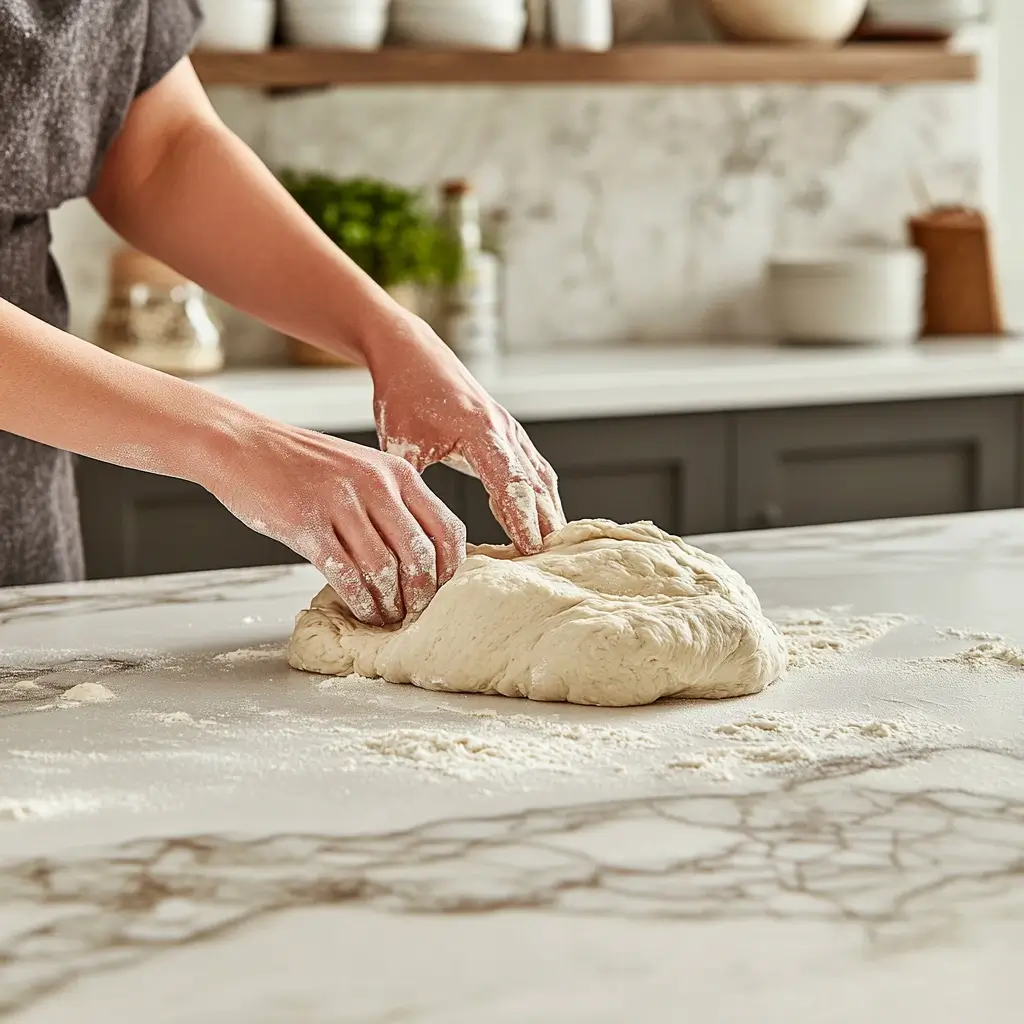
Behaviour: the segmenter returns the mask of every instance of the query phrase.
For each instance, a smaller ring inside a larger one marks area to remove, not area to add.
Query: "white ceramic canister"
[[[908,247],[860,247],[831,251],[780,256],[769,262],[768,277],[769,296],[777,337],[792,342],[829,343],[907,344],[919,338],[923,319],[924,260],[919,250]]]
[[[551,16],[554,42],[558,48],[601,52],[609,50],[613,43],[613,17],[612,0],[551,0]]]

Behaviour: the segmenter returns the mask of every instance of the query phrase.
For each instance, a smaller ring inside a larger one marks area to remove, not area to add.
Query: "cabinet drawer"
[[[741,414],[736,417],[736,518],[739,529],[801,525],[1012,507],[1017,501],[1017,399],[993,398],[769,411]]]

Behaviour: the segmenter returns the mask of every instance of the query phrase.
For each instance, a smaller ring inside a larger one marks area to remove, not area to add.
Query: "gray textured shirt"
[[[135,97],[156,83],[191,47],[200,17],[196,0],[0,0],[0,295],[27,312],[62,329],[66,327],[67,305],[61,277],[50,253],[49,212],[68,199],[87,195],[97,180],[104,156]],[[77,579],[84,573],[71,459],[66,453],[0,431],[0,586]],[[0,374],[4,373],[3,341],[0,337]]]

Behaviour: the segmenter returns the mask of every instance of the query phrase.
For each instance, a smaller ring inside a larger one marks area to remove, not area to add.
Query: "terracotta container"
[[[925,286],[923,335],[927,337],[958,335],[990,336],[1003,334],[1005,330],[995,270],[991,233],[985,217],[980,211],[961,207],[938,207],[909,220],[909,234],[913,244],[922,251],[925,259]]]

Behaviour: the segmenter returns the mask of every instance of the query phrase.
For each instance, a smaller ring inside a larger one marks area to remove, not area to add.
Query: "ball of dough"
[[[719,559],[646,522],[622,526],[603,519],[572,522],[546,539],[543,553],[523,557],[510,547],[471,546],[467,559],[419,617],[389,629],[367,626],[354,619],[331,588],[325,588],[298,617],[287,655],[294,668],[325,674],[368,676],[435,690],[492,694],[602,706],[644,705],[665,697],[722,698],[756,693],[777,679],[786,668],[786,646],[778,630],[763,614],[756,596],[740,575]]]

